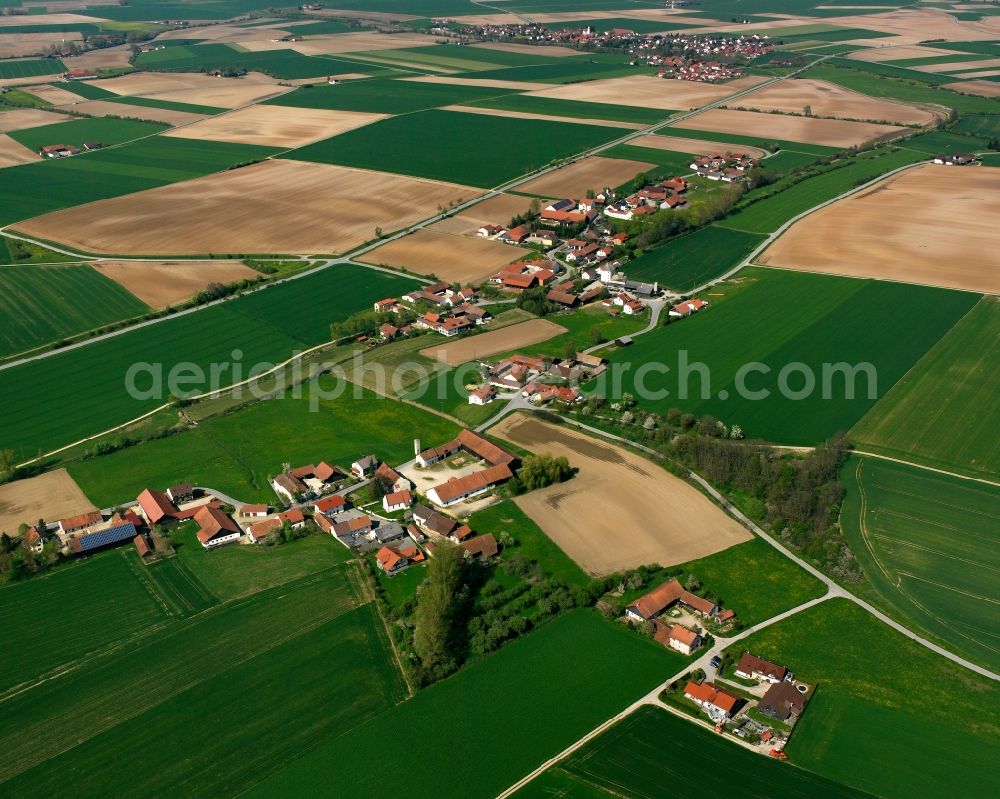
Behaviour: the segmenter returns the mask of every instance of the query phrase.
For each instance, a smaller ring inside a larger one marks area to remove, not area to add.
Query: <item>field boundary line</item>
[[[852,454],[879,459],[932,472],[959,479],[976,482],[995,487],[1000,488],[1000,482],[984,478],[966,475],[918,463],[895,457],[858,449],[853,449]]]

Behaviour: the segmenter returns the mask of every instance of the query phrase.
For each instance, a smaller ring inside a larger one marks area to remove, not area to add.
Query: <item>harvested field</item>
[[[644,75],[587,81],[529,93],[529,96],[535,96],[671,110],[689,110],[720,99],[761,82],[764,78],[754,77],[741,78],[722,85],[718,85],[676,80],[666,80]]]
[[[256,73],[252,73],[240,79],[224,79],[196,73],[171,73],[138,72],[115,78],[93,81],[94,85],[122,96],[133,95],[224,108],[234,108],[255,102],[285,92],[287,88],[276,85],[275,80]]]
[[[836,147],[848,147],[873,139],[892,136],[907,129],[900,127],[867,123],[770,114],[747,111],[721,110],[712,109],[685,121],[684,126],[690,129],[796,141]]]
[[[384,118],[383,114],[299,108],[265,105],[256,105],[204,120],[189,127],[166,134],[177,137],[294,148],[336,135]]]
[[[2,33],[4,29],[0,28],[0,59],[4,59],[37,55],[42,54],[47,47],[71,41],[79,44],[82,40],[82,36],[76,32]]]
[[[211,283],[224,283],[257,277],[259,273],[239,261],[102,261],[92,263],[94,269],[118,283],[149,306],[157,310],[186,301]]]
[[[755,158],[762,158],[768,153],[764,150],[746,145],[670,136],[664,135],[651,134],[631,140],[629,145],[700,155],[710,152],[739,152],[748,154]]]
[[[45,85],[41,86],[32,87],[30,93],[56,106],[63,105],[77,104],[84,101],[83,97],[67,90],[54,85]]]
[[[836,17],[836,24],[846,27],[855,27],[886,32],[896,37],[886,42],[896,45],[915,44],[933,39],[936,44],[946,47],[948,41],[973,41],[995,39],[1000,35],[1000,21],[995,16],[976,21],[959,20],[939,8],[903,8],[876,14]],[[883,40],[869,39],[862,44],[872,45]]]
[[[988,220],[1000,218],[1000,168],[965,168],[925,165],[895,175],[865,191],[839,201],[797,222],[757,259],[762,264],[814,272],[876,278],[986,292],[1000,292],[1000,264],[995,257],[1000,247],[1000,230]]]
[[[967,79],[972,79],[994,77],[1000,75],[1000,69],[993,69],[991,70],[987,70],[961,73],[960,77]],[[959,77],[956,73],[955,77]]]
[[[68,69],[83,69],[94,70],[124,68],[130,67],[129,59],[131,55],[130,45],[121,45],[112,47],[95,49],[85,52],[81,55],[64,58],[63,62]]]
[[[70,119],[67,115],[35,109],[19,109],[0,112],[0,133],[20,130],[47,125]]]
[[[34,152],[5,134],[0,134],[0,168],[33,162],[39,160],[39,156]]]
[[[88,251],[124,254],[279,253],[344,252],[370,238],[376,225],[390,232],[434,215],[440,205],[476,198],[482,190],[452,184],[356,169],[287,160],[268,160],[251,166],[44,215],[19,225],[20,229],[49,240],[59,240]],[[158,225],[147,224],[150,219],[158,219]]]
[[[479,87],[536,91],[542,88],[555,88],[557,84],[541,84],[532,82],[491,79],[478,79],[463,76],[458,85],[463,85]],[[435,75],[426,75],[418,77],[404,78],[400,80],[411,82],[456,85],[458,79],[449,76]]]
[[[918,58],[925,58],[949,55],[962,55],[959,51],[920,45],[887,47],[871,49],[852,54],[851,58],[856,60],[879,63]]]
[[[601,190],[606,186],[615,187],[632,179],[638,174],[654,167],[652,163],[596,156],[592,156],[517,186],[517,191],[547,197],[581,198],[588,189]]]
[[[293,43],[297,51],[303,45],[318,44],[322,49],[316,53],[331,54],[407,48],[425,46],[433,43],[433,39],[425,35],[417,34],[384,34],[372,31],[363,31],[310,38],[301,42]]]
[[[491,434],[531,451],[566,457],[578,473],[570,480],[516,498],[516,504],[536,522],[548,536],[588,573],[597,576],[652,563],[668,566],[709,555],[753,538],[750,533],[686,482],[636,454],[571,429],[522,414],[514,414],[490,429]],[[594,502],[601,496],[615,496],[613,504]]]
[[[953,83],[945,84],[941,88],[989,98],[1000,97],[1000,82],[996,82],[984,80],[970,80]]]
[[[567,331],[564,327],[545,319],[533,319],[507,327],[430,347],[420,350],[421,355],[454,366],[545,341]]]
[[[430,228],[444,232],[466,235],[476,235],[478,228],[490,224],[506,226],[511,218],[528,212],[531,201],[529,198],[505,194],[501,194],[477,204],[452,217],[433,224]]]
[[[23,522],[34,524],[40,518],[52,521],[96,509],[65,469],[59,469],[39,476],[16,481],[0,486],[0,531],[11,535],[16,534],[19,525]]]
[[[471,45],[475,47],[488,50],[496,50],[548,57],[556,57],[579,56],[580,52],[571,48],[554,45],[533,45],[499,42],[488,42]]]
[[[815,116],[892,122],[907,125],[922,125],[931,123],[936,117],[930,111],[897,101],[876,99],[821,80],[795,79],[774,84],[735,102],[735,106],[760,111],[775,111],[800,113],[808,105]]]
[[[503,266],[532,253],[529,249],[517,247],[492,240],[468,237],[429,229],[423,229],[377,248],[361,256],[359,260],[373,264],[400,267],[419,274],[434,274],[443,281],[465,283],[482,279],[496,272]]]
[[[72,111],[97,117],[104,116],[119,116],[158,122],[173,126],[186,125],[205,119],[204,115],[181,111],[144,106],[136,106],[104,100],[90,100],[81,102],[79,97],[76,103],[71,107]]]
[[[523,112],[480,107],[458,105],[444,106],[442,110],[462,112],[512,118],[543,120],[575,124],[583,124],[636,130],[647,126],[637,123],[620,122],[596,118],[580,118]]]
[[[108,20],[95,16],[88,16],[71,13],[53,13],[44,15],[44,25],[59,25],[94,24]],[[8,16],[0,16],[0,34],[4,28],[22,26],[34,21],[25,16],[12,15]],[[48,6],[58,5],[49,3]]]

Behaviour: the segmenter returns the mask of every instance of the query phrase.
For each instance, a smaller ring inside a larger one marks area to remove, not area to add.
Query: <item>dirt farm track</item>
[[[870,189],[837,202],[797,222],[756,260],[760,264],[824,273],[894,280],[986,292],[1000,292],[1000,230],[992,221],[1000,218],[1000,168],[944,166],[929,164],[904,171],[885,180]]]
[[[572,558],[587,572],[597,576],[646,564],[672,565],[709,555],[750,539],[751,534],[689,484],[629,450],[604,442],[564,426],[552,424],[524,414],[512,414],[490,429],[489,433],[533,452],[564,456],[578,472],[571,480],[520,496],[514,501]],[[614,497],[614,503],[601,501],[601,497]]]
[[[438,207],[481,196],[481,190],[451,184],[356,169],[277,159],[242,168],[44,215],[16,225],[24,233],[93,252],[108,252],[120,255],[194,255],[210,253],[328,253],[345,251],[371,238],[376,225],[391,232],[433,215]],[[155,226],[147,223],[151,219],[159,220]]]

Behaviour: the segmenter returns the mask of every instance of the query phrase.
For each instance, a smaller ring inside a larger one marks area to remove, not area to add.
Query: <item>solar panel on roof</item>
[[[79,537],[80,551],[88,551],[133,538],[137,533],[134,523],[128,522],[110,527],[104,530]]]

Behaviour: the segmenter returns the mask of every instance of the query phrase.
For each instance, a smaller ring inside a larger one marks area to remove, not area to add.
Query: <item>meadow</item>
[[[800,768],[795,768],[755,754],[725,741],[722,737],[658,707],[644,706],[565,759],[514,795],[519,799],[538,799],[552,795],[548,787],[570,784],[574,787],[567,795],[579,796],[575,786],[581,783],[598,796],[644,799],[655,796],[670,799],[726,796],[738,785],[741,794],[754,797],[807,796],[816,799],[867,796],[862,792],[856,791]]]
[[[25,59],[21,60],[8,60],[0,61],[0,79],[14,79],[50,75],[64,72],[66,68],[62,61],[57,59]]]
[[[634,393],[642,406],[661,413],[674,406],[698,415],[710,414],[730,425],[739,424],[748,438],[760,438],[783,444],[814,445],[839,431],[846,431],[876,403],[871,393],[881,396],[961,318],[978,299],[975,294],[910,285],[747,268],[732,280],[714,287],[707,309],[637,338],[632,346],[612,353],[608,359],[632,365],[623,376],[622,391]],[[824,396],[823,364],[871,364],[875,369],[874,387],[862,369],[851,382],[845,374],[827,369],[827,400]],[[797,368],[788,374],[787,391],[782,394],[777,377],[788,364],[802,363],[814,375],[814,388],[804,396],[800,392],[808,382]],[[645,363],[666,364],[671,372],[636,372]],[[696,367],[681,364],[704,363],[709,375],[705,381]],[[745,364],[761,364],[748,371]],[[854,397],[848,396],[853,381]]]
[[[902,144],[905,148],[912,149],[925,154],[928,158],[941,153],[952,152],[974,152],[985,151],[989,149],[987,139],[979,136],[970,135],[958,132],[935,130],[909,138]]]
[[[50,144],[63,144],[82,148],[85,142],[94,141],[99,142],[106,147],[153,135],[170,127],[163,124],[127,119],[120,119],[108,117],[91,117],[74,119],[12,132],[7,135],[35,152]]]
[[[405,114],[453,104],[461,104],[509,93],[510,90],[464,85],[460,83],[449,84],[425,83],[387,79],[374,79],[362,81],[350,81],[332,86],[327,84],[301,87],[292,92],[267,100],[262,104],[307,108],[393,114]]]
[[[407,69],[415,65],[426,67],[429,71],[452,70],[466,72],[514,66],[552,64],[563,60],[563,58],[544,55],[541,51],[531,54],[494,49],[470,47],[452,44],[438,44],[424,47],[398,48],[360,53],[351,53],[349,57],[391,64],[397,63]]]
[[[225,170],[240,164],[262,159],[276,152],[275,148],[220,142],[206,142],[190,139],[155,136],[105,150],[90,152],[67,158],[52,159],[4,169],[4,182],[0,186],[0,225],[5,225],[56,210],[152,188]]]
[[[109,653],[56,683],[47,683],[9,701],[0,729],[0,741],[20,755],[3,769],[4,789],[20,796],[51,796],[72,772],[76,795],[93,796],[112,794],[123,782],[140,795],[236,794],[305,752],[377,716],[405,697],[406,691],[373,604],[357,607],[345,566],[203,613],[124,650]]]
[[[648,147],[644,147],[626,143],[616,145],[600,153],[601,156],[653,163],[662,168],[671,171],[676,175],[683,175],[690,174],[691,155],[682,152]]]
[[[171,46],[160,50],[139,54],[135,64],[142,69],[162,71],[206,72],[215,69],[243,69],[263,72],[277,78],[288,80],[323,77],[335,74],[357,73],[374,74],[386,72],[380,67],[373,68],[360,62],[322,56],[307,56],[289,49],[252,52],[238,51],[224,44],[204,44],[195,46]]]
[[[765,238],[761,235],[711,225],[669,240],[662,245],[644,253],[627,265],[627,273],[630,279],[659,283],[677,291],[685,292],[716,278],[737,265]]]
[[[983,707],[993,707],[1000,698],[998,684],[970,672],[897,633],[846,599],[832,599],[750,636],[730,650],[736,658],[744,649],[791,668],[800,679],[819,685],[786,750],[792,763],[854,788],[891,799],[949,794],[971,797],[991,797],[993,780],[986,775],[1000,758],[1000,738],[995,713],[983,713]]]
[[[580,58],[560,58],[557,63],[509,67],[500,69],[476,71],[473,75],[477,79],[505,80],[559,84],[606,78],[624,77],[639,74],[654,74],[649,67],[628,66],[621,57],[599,54],[588,54]]]
[[[66,81],[60,88],[87,99],[109,99],[119,98],[119,95],[86,81],[78,80]]]
[[[386,119],[299,149],[285,157],[301,160],[392,172],[480,187],[494,187],[553,162],[619,137],[621,130],[600,126],[431,110]],[[483,158],[479,151],[466,145],[471,141],[491,141],[490,158]]]
[[[468,520],[469,526],[478,533],[491,533],[495,535],[502,531],[509,532],[516,544],[502,549],[501,558],[505,560],[516,555],[538,563],[547,575],[556,579],[567,585],[587,585],[591,580],[579,566],[542,531],[535,522],[512,501],[504,501],[472,514]]]
[[[772,195],[761,199],[734,213],[717,223],[724,227],[748,232],[771,233],[793,218],[823,202],[834,198],[899,167],[926,159],[926,155],[904,149],[890,151],[877,151],[872,155],[859,157],[849,164],[803,180]]]
[[[217,388],[231,384],[235,373],[245,379],[257,364],[277,364],[293,354],[329,339],[329,326],[387,296],[397,296],[416,285],[411,279],[351,265],[341,265],[304,278],[264,288],[248,296],[94,342],[76,351],[56,353],[46,358],[0,371],[0,385],[8,396],[5,415],[0,422],[0,448],[13,447],[19,456],[27,458],[128,421],[171,399],[166,377],[179,362],[205,369],[204,380],[185,378],[177,387],[184,392],[198,393],[209,388],[212,364],[218,364]],[[75,395],[73,414],[59,412],[65,401],[64,386],[75,383],[89,387]],[[131,397],[125,386],[126,373],[137,363],[140,367],[136,387],[142,396]],[[19,390],[24,384],[33,386],[32,393]],[[156,386],[156,373],[163,378]]]
[[[1000,411],[1000,374],[996,367],[1000,346],[1000,302],[988,296],[982,300],[893,387],[851,430],[850,437],[859,449],[973,476],[996,478],[1000,471],[1000,446],[992,424]]]
[[[471,105],[510,111],[552,115],[572,118],[597,119],[651,125],[664,120],[670,115],[669,111],[601,103],[584,102],[519,94],[510,94],[469,103]]]
[[[158,596],[173,617],[184,618],[214,606],[218,603],[218,599],[192,571],[177,557],[172,557],[147,564],[143,564],[137,552],[129,547],[120,553],[134,564],[134,571],[145,576],[154,595]]]
[[[428,442],[450,440],[458,431],[457,425],[420,409],[361,390],[359,399],[353,398],[354,387],[349,385],[343,396],[336,399],[318,399],[315,412],[310,408],[309,389],[303,399],[287,397],[258,402],[247,408],[201,421],[197,428],[147,442],[119,452],[70,464],[68,468],[86,495],[99,505],[119,503],[134,497],[146,486],[163,487],[181,482],[210,487],[244,502],[278,501],[267,479],[280,472],[284,463],[300,466],[325,460],[347,468],[354,459],[373,452],[391,463],[400,463],[412,457],[412,437],[417,436]],[[319,387],[333,389],[332,379],[320,378]],[[407,435],[389,435],[386,431],[405,431]]]
[[[375,796],[404,795],[418,799],[452,794],[458,784],[466,796],[493,796],[660,682],[683,664],[683,657],[614,623],[605,622],[593,611],[580,609],[557,618],[448,679],[435,684],[345,737],[327,743],[256,786],[252,796],[288,796],[318,792]],[[359,751],[370,751],[391,739],[406,741],[410,756],[405,769],[373,768],[367,760],[353,755]],[[461,741],[461,757],[442,741]],[[502,741],[502,757],[498,756],[497,744]]]
[[[695,561],[690,561],[678,567],[686,576],[691,575],[698,578],[705,590],[717,598],[723,606],[736,612],[738,619],[748,626],[758,623],[796,606],[823,595],[826,589],[820,581],[799,567],[763,540],[756,538]]]
[[[4,638],[4,668],[0,675],[0,689],[5,693],[23,683],[37,680],[49,673],[66,667],[140,636],[163,623],[168,617],[133,572],[119,551],[110,551],[67,564],[47,574],[0,587],[0,612],[7,621]]]
[[[1000,563],[1000,543],[993,534],[1000,524],[1000,487],[952,477],[912,466],[853,455],[845,464],[840,477],[847,490],[841,518],[845,537],[863,567],[874,600],[913,629],[920,629],[950,650],[996,671],[1000,665],[1000,654],[995,633],[1000,623],[1000,597],[994,576]]]
[[[116,321],[141,315],[148,310],[147,306],[118,284],[102,275],[87,265],[57,266],[28,266],[0,267],[0,316],[4,321],[0,331],[0,358],[20,352]]]
[[[170,538],[179,555],[166,563],[176,563],[180,571],[185,571],[215,597],[224,602],[240,598],[330,569],[350,559],[354,555],[347,548],[327,535],[318,533],[277,546],[233,546],[207,552],[196,538],[197,526],[195,522],[187,522],[170,529]]]
[[[961,113],[983,114],[996,113],[1000,107],[1000,101],[993,99],[963,94],[936,87],[934,83],[947,83],[955,80],[952,76],[936,76],[932,74],[897,68],[884,64],[877,64],[836,58],[832,58],[803,72],[801,77],[828,81],[873,97],[893,99],[913,103],[930,103],[949,107]]]

